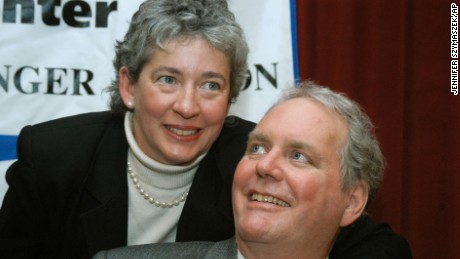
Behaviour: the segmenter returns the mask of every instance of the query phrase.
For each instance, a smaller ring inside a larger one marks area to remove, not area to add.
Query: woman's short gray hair
[[[123,66],[127,66],[130,79],[136,83],[145,64],[154,52],[155,46],[164,50],[166,41],[173,40],[184,40],[196,38],[203,38],[213,47],[225,53],[229,59],[231,72],[230,79],[230,93],[229,102],[235,101],[241,88],[246,81],[247,75],[247,65],[248,47],[242,29],[235,19],[234,14],[229,10],[226,0],[147,0],[140,5],[139,9],[133,16],[129,28],[122,41],[117,41],[115,58],[113,64],[115,69],[116,77],[107,89],[111,96],[110,107],[112,111],[124,113],[127,109],[122,101],[119,91],[119,80],[118,71]]]
[[[348,190],[362,182],[368,185],[369,190],[369,194],[367,206],[373,201],[380,187],[383,176],[385,164],[385,160],[374,132],[374,127],[370,119],[358,104],[341,93],[335,92],[325,87],[319,85],[311,81],[306,81],[297,87],[287,90],[283,96],[273,107],[285,101],[295,98],[307,98],[315,101],[336,112],[346,121],[348,130],[348,135],[343,147],[340,151],[341,163],[341,182],[342,190]]]

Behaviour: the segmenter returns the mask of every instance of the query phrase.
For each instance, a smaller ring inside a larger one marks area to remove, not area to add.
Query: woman
[[[236,97],[246,78],[248,48],[241,29],[224,1],[212,0],[150,0],[143,3],[133,17],[123,41],[117,42],[114,65],[118,75],[108,90],[111,94],[110,112],[84,114],[25,127],[21,132],[18,142],[18,160],[8,169],[6,178],[9,185],[0,213],[0,257],[69,257],[88,258],[100,250],[121,246],[149,243],[200,240],[219,241],[234,235],[231,202],[231,183],[235,167],[244,152],[247,136],[254,124],[235,117],[226,118],[231,103]]]

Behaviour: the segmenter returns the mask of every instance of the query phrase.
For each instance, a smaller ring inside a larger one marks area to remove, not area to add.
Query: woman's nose
[[[193,117],[199,114],[200,110],[198,96],[197,96],[194,88],[192,87],[184,87],[177,96],[177,99],[174,104],[172,109],[182,117],[188,119]]]

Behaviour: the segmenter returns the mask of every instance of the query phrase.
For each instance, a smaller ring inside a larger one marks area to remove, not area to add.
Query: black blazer
[[[99,251],[126,245],[127,241],[127,153],[128,147],[123,124],[123,117],[109,112],[98,112],[68,117],[23,128],[18,139],[18,160],[7,170],[6,177],[9,186],[0,211],[0,258],[32,257],[37,258],[89,258]],[[244,153],[248,134],[256,124],[231,116],[226,121],[221,134],[199,166],[179,220],[176,241],[200,240],[215,241],[227,239],[234,235],[234,228],[231,201],[231,186],[236,165]]]

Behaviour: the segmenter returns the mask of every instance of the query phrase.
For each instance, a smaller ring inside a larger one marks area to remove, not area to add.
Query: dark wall
[[[460,246],[460,123],[460,96],[451,92],[451,61],[459,58],[451,59],[451,4],[456,2],[441,0],[297,0],[297,21],[300,75],[302,79],[311,79],[319,83],[344,92],[362,105],[376,126],[376,132],[387,160],[386,174],[382,188],[377,199],[371,208],[371,216],[375,219],[388,222],[394,230],[401,233],[409,240],[415,258],[458,258],[456,248]]]

